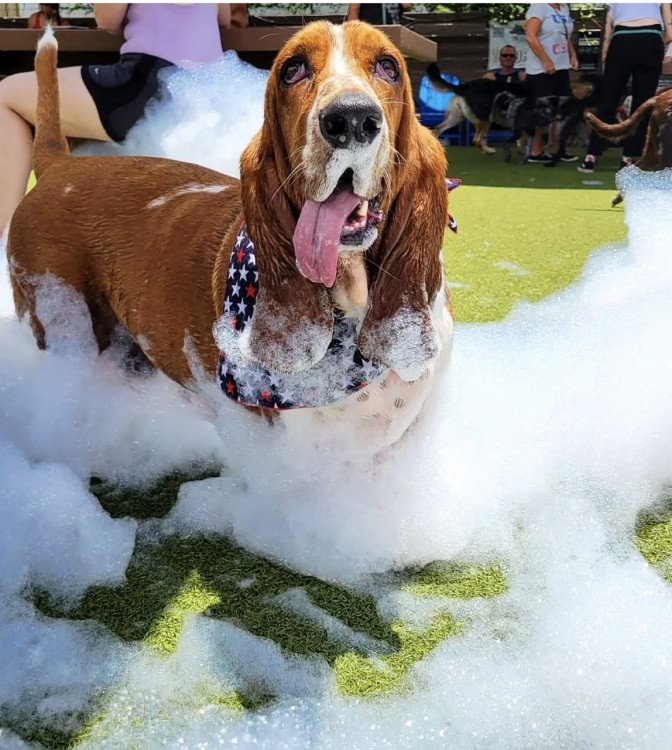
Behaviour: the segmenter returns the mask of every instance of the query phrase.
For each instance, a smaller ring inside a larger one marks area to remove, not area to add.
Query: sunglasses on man
[[[505,58],[514,58],[516,57],[515,53],[500,53],[500,57]]]

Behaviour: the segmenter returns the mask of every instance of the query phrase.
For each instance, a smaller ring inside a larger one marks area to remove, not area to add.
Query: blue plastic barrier
[[[422,124],[428,127],[433,127],[439,124],[444,118],[445,111],[455,92],[440,92],[433,88],[426,74],[421,80],[416,103],[416,107]],[[441,140],[457,145],[470,145],[474,135],[474,126],[466,119],[462,124],[441,133]],[[495,143],[500,143],[509,139],[512,131],[493,128],[488,132],[488,142]],[[446,73],[441,73],[445,81],[458,85],[460,81],[459,77]]]
[[[433,88],[426,74],[421,80],[417,97],[417,111],[420,117],[420,122],[427,127],[433,127],[441,123],[444,118],[445,111],[455,92],[440,92]],[[462,141],[462,129],[459,125],[442,133],[441,139],[459,145]],[[447,73],[442,73],[442,78],[448,82],[456,85],[460,83],[460,78]]]

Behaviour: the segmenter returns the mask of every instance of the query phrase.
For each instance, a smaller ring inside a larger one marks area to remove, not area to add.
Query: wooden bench
[[[59,45],[59,65],[78,65],[98,62],[104,64],[114,60],[123,41],[122,35],[113,35],[102,30],[82,27],[78,28],[63,28],[55,30]],[[299,30],[301,26],[266,26],[221,30],[223,49],[237,51],[243,59],[259,67],[270,68],[275,55],[288,39]],[[0,75],[32,69],[32,59],[41,31],[22,28],[0,28]],[[407,58],[424,62],[435,61],[437,56],[437,44],[402,25],[378,26]]]

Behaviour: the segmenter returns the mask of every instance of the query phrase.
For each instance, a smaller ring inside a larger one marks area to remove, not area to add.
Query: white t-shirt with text
[[[573,30],[573,24],[567,4],[559,4],[559,11],[544,3],[531,4],[526,14],[526,20],[537,18],[542,21],[538,38],[542,46],[554,64],[556,70],[566,70],[570,69],[569,50],[569,40]],[[544,72],[543,62],[530,50],[526,61],[526,74],[533,75]]]

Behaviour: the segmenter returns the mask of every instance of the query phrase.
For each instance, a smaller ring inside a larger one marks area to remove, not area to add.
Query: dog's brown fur
[[[222,309],[229,259],[237,231],[244,219],[255,246],[261,285],[256,309],[252,354],[268,367],[283,368],[274,358],[275,351],[303,362],[316,356],[296,334],[308,320],[324,325],[326,337],[331,335],[331,318],[322,320],[332,304],[351,304],[366,310],[360,335],[362,353],[393,369],[398,364],[386,342],[377,338],[378,323],[391,317],[403,304],[431,326],[429,310],[442,284],[442,267],[439,257],[447,211],[444,153],[437,141],[415,121],[409,76],[399,53],[381,33],[356,21],[342,26],[352,76],[366,77],[381,102],[393,148],[381,203],[387,217],[366,257],[353,257],[339,264],[336,286],[330,290],[305,278],[296,267],[291,236],[305,196],[303,181],[288,179],[300,166],[306,114],[311,109],[323,62],[335,35],[328,23],[320,22],[308,25],[290,40],[275,60],[267,86],[263,127],[241,158],[241,181],[196,165],[149,157],[71,157],[60,129],[55,43],[40,44],[36,58],[39,93],[34,161],[38,183],[17,209],[10,225],[8,248],[11,280],[18,315],[28,316],[39,346],[46,347],[45,331],[36,306],[36,289],[45,274],[51,274],[81,294],[88,305],[100,351],[108,347],[113,328],[121,322],[157,369],[184,386],[192,383],[195,374],[184,344],[190,346],[203,373],[214,378],[219,355],[211,330]],[[316,77],[299,91],[278,85],[282,63],[299,53],[309,55]],[[380,81],[370,82],[370,58],[383,54],[398,60],[401,81],[394,96]]]
[[[586,113],[586,119],[590,126],[600,135],[608,140],[619,141],[631,135],[636,129],[643,117],[650,113],[650,118],[647,131],[645,145],[642,155],[634,165],[639,168],[646,171],[654,171],[666,168],[672,167],[672,87],[663,90],[643,103],[626,119],[619,123],[613,124],[604,123],[592,113]],[[612,201],[613,207],[623,201],[620,192]]]
[[[222,287],[220,249],[232,246],[240,213],[240,191],[238,181],[201,167],[162,159],[134,157],[99,157],[71,158],[59,124],[55,44],[45,44],[36,55],[36,69],[40,85],[34,158],[37,185],[24,199],[13,216],[9,233],[8,254],[15,305],[20,318],[27,313],[39,347],[45,348],[45,332],[36,310],[35,290],[42,276],[48,273],[81,293],[91,312],[93,328],[101,351],[108,347],[114,328],[120,320],[134,339],[151,341],[151,351],[144,352],[156,367],[181,384],[187,384],[193,376],[183,348],[187,331],[200,361],[211,372],[217,361],[217,350],[210,331],[214,320],[213,291],[220,297]],[[159,196],[195,182],[207,186],[227,186],[221,193],[195,193],[150,209],[146,207]]]

